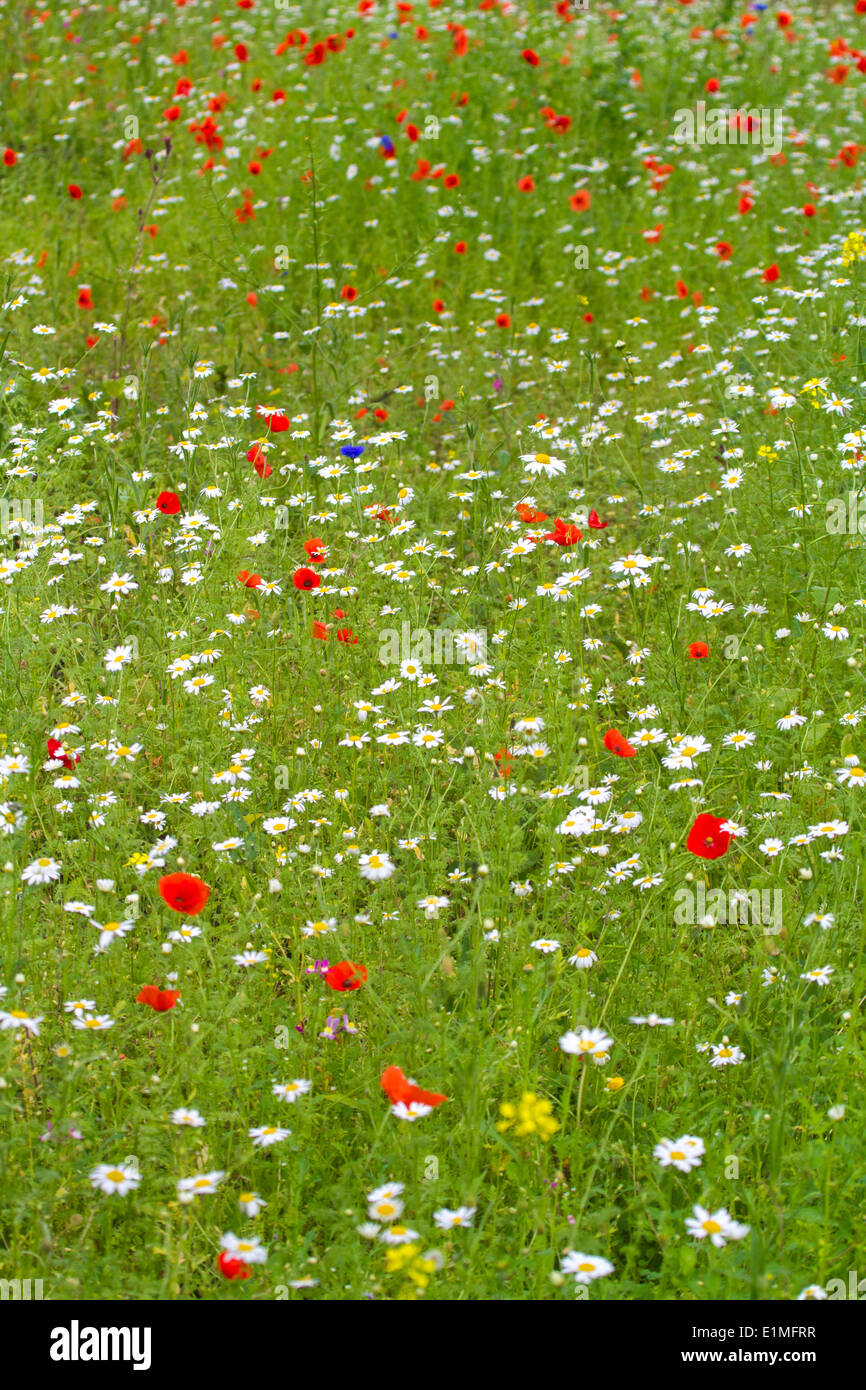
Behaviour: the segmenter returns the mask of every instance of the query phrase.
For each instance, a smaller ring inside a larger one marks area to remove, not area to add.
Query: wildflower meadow
[[[29,1301],[439,1301],[680,1302],[798,1302],[866,1298],[864,1093],[866,633],[866,0],[744,4],[729,0],[356,0],[335,4],[270,0],[131,0],[38,8],[0,0],[0,1298]]]

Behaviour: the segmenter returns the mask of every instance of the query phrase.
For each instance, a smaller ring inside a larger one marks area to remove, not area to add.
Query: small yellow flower
[[[847,237],[842,248],[842,261],[844,266],[848,266],[866,258],[866,236],[861,232],[852,232]]]
[[[403,1273],[414,1287],[422,1290],[428,1287],[431,1275],[436,1269],[435,1259],[420,1256],[420,1247],[416,1244],[406,1244],[387,1251],[385,1258],[385,1268],[387,1273]],[[398,1297],[413,1299],[414,1294],[409,1284]]]
[[[420,1252],[420,1247],[416,1244],[405,1244],[388,1250],[385,1256],[385,1268],[387,1273],[397,1273],[403,1270]]]
[[[615,1093],[622,1089],[625,1083],[625,1079],[619,1076],[612,1076],[607,1079],[605,1083],[605,1088],[608,1092]]]
[[[503,1134],[513,1126],[515,1137],[522,1137],[532,1134],[537,1134],[545,1141],[549,1140],[560,1127],[559,1123],[552,1115],[552,1102],[538,1098],[534,1092],[524,1092],[516,1106],[510,1102],[503,1102],[500,1106],[500,1114],[504,1117],[496,1125],[497,1131]]]

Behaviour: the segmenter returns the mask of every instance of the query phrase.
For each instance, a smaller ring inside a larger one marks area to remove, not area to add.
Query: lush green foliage
[[[862,1232],[864,920],[862,893],[863,544],[858,524],[863,419],[862,60],[866,21],[854,1],[741,11],[723,0],[577,13],[550,5],[228,8],[127,3],[35,12],[6,0],[0,182],[2,290],[0,628],[0,1279],[43,1278],[47,1298],[205,1298],[788,1299],[866,1265]],[[379,1081],[392,1064],[448,1100],[401,1119]],[[714,144],[681,140],[696,103],[755,116]],[[197,875],[212,891],[199,915],[172,911],[157,884],[176,871]],[[226,1233],[258,1236],[268,1259],[227,1280],[216,1262]],[[367,1194],[390,1181],[405,1184],[397,1233],[368,1224]],[[699,812],[736,827],[707,859],[685,845]],[[322,961],[364,963],[366,983],[342,996],[323,977]],[[654,1147],[683,1135],[701,1140],[700,1164],[660,1162]],[[141,1177],[126,1194],[94,1187],[99,1165]],[[181,992],[165,1012],[136,1001],[147,984]],[[568,1250],[610,1262],[588,1286]],[[190,1199],[177,1182],[210,1173],[217,1190]],[[291,1105],[271,1089],[294,1078],[312,1083]],[[579,1056],[559,1043],[586,1028],[597,1035]],[[264,1148],[250,1132],[266,1125],[292,1131]],[[267,1203],[257,1216],[237,1209],[244,1191]],[[350,30],[316,64],[313,44]],[[308,592],[292,582],[301,567],[321,581]]]

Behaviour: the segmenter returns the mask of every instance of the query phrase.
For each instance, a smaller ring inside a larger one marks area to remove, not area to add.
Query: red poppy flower
[[[174,1008],[180,996],[180,992],[175,990],[161,990],[151,984],[143,988],[136,998],[136,1002],[148,1005],[158,1012],[166,1012]]]
[[[686,846],[690,852],[702,858],[715,859],[724,855],[727,851],[731,837],[729,833],[720,829],[725,822],[709,813],[699,813],[688,835]]]
[[[763,273],[761,278],[766,283],[771,283],[778,280],[780,272],[777,264],[775,263],[766,268]]]
[[[368,973],[365,966],[347,961],[342,961],[331,967],[324,975],[325,981],[331,989],[341,992],[357,990],[367,981]]]
[[[631,757],[636,755],[636,750],[616,728],[607,731],[604,736],[603,742],[606,749],[621,757]]]
[[[803,206],[802,210],[805,217],[815,217],[817,210],[815,205],[811,203],[808,203]]]
[[[70,184],[68,187],[68,194],[72,199],[77,200],[82,198],[82,191],[80,187],[74,184]]]
[[[534,191],[535,187],[534,179],[531,176],[527,175],[522,177],[518,181],[518,187],[519,191],[527,193]]]
[[[89,287],[82,287],[79,292],[77,298],[77,307],[82,310],[87,311],[92,310],[94,306],[92,299],[91,292]]]
[[[609,525],[609,521],[601,521],[598,516],[596,510],[591,510],[588,517],[588,523],[591,529],[604,529]]]
[[[289,427],[290,423],[290,419],[282,412],[276,412],[267,417],[267,426],[270,433],[278,433],[286,431]]]
[[[462,240],[455,243],[454,250],[455,253],[461,255],[465,254],[467,249],[465,241]]]
[[[328,637],[328,629],[326,624],[320,621],[316,620],[313,623],[313,635],[314,639],[325,641]]]
[[[274,471],[261,450],[255,449],[255,456],[252,460],[255,471],[260,478],[265,479],[271,476]],[[254,453],[253,449],[248,453]]]
[[[163,491],[158,496],[156,500],[156,507],[163,515],[175,515],[179,513],[181,509],[181,503],[179,498],[176,493],[168,491]]]
[[[309,559],[312,564],[319,564],[324,563],[326,556],[324,549],[324,543],[321,538],[311,538],[304,542],[303,547],[307,554]]]
[[[180,871],[160,878],[157,885],[160,895],[165,903],[176,912],[194,916],[201,912],[208,900],[211,891],[208,885],[195,876]]]
[[[347,627],[338,630],[336,635],[339,643],[348,644],[357,644],[359,639],[353,632],[352,629]]]
[[[723,241],[718,241],[715,248],[717,254],[721,260],[726,261],[730,259],[733,253],[733,248],[730,243]]]
[[[443,181],[443,186],[447,189],[453,189],[459,186],[460,182],[459,174],[451,173],[446,175]]]
[[[568,547],[577,543],[582,539],[582,534],[576,525],[564,522],[561,518],[556,518],[553,532],[545,534],[544,539],[550,540],[563,547]]]
[[[357,295],[357,291],[352,285],[344,285],[340,291],[340,298],[347,302],[351,302],[354,301]]]
[[[10,148],[4,149],[3,158],[3,164],[8,167],[14,166],[17,161],[17,154]]]
[[[750,212],[754,204],[753,200],[750,197],[744,196],[738,200],[738,213],[741,215],[745,215]]]
[[[690,644],[688,650],[689,657],[695,659],[705,658],[709,656],[709,646],[704,642],[698,641]]]
[[[380,1080],[381,1087],[393,1104],[402,1102],[408,1105],[414,1101],[433,1107],[437,1106],[448,1100],[447,1095],[426,1091],[409,1081],[398,1066],[392,1065],[383,1070]]]
[[[300,567],[293,573],[293,586],[299,590],[310,591],[315,589],[321,586],[321,577],[308,567]]]
[[[240,570],[236,576],[238,581],[246,587],[253,589],[259,587],[262,582],[261,576],[256,573],[251,573],[245,570]]]
[[[538,56],[532,49],[527,48],[522,51],[521,56],[530,66],[537,67],[539,64],[540,60]]]
[[[512,773],[512,759],[508,749],[504,747],[497,750],[493,756],[498,766],[499,775],[507,779]]]
[[[244,1279],[250,1277],[251,1271],[245,1261],[230,1255],[228,1251],[222,1251],[218,1257],[217,1262],[220,1272],[228,1279],[232,1280],[237,1278]]]
[[[519,518],[526,523],[539,523],[548,519],[548,515],[524,503],[521,503],[516,506],[516,511]]]
[[[588,210],[591,204],[591,195],[589,191],[585,189],[581,189],[569,196],[569,204],[572,210],[576,212]]]
[[[495,321],[497,326],[503,329],[506,329],[510,327],[511,321],[510,317],[507,313],[502,313],[497,315]]]
[[[50,737],[47,741],[47,750],[49,758],[55,761],[60,761],[67,770],[71,770],[80,760],[79,755],[65,751],[62,741]]]

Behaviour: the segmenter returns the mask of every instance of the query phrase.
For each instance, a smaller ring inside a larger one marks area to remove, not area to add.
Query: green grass
[[[744,30],[734,5],[704,1],[561,18],[552,7],[389,10],[168,7],[32,15],[7,1],[1,140],[19,159],[0,169],[1,305],[0,804],[0,1279],[41,1278],[50,1299],[570,1299],[587,1291],[559,1269],[569,1249],[611,1261],[589,1300],[786,1299],[862,1268],[865,944],[861,787],[836,774],[863,754],[863,543],[846,505],[861,481],[862,378],[864,306],[858,154],[863,75],[830,42],[866,43],[866,19],[847,3],[792,7],[791,42],[769,10]],[[676,113],[697,103],[781,112],[784,162],[759,143],[688,147],[675,143]],[[487,663],[425,661],[426,689],[382,658],[405,623],[411,633],[487,633]],[[781,923],[681,921],[682,889],[780,892]],[[400,1182],[415,1263],[367,1231],[367,1193]],[[414,1123],[393,1116],[379,1078],[390,1064],[448,1100]],[[212,889],[199,916],[172,913],[156,891],[160,876],[184,869]],[[216,1260],[227,1232],[257,1236],[269,1254],[244,1280],[223,1278]],[[720,859],[698,859],[685,842],[700,811],[743,827]],[[720,1250],[686,1231],[694,1204],[726,1211],[749,1232]],[[526,1091],[551,1103],[553,1135],[496,1128]],[[589,788],[610,792],[593,833],[574,839],[558,829]],[[567,1056],[558,1039],[586,1026],[614,1039],[604,1065]],[[95,1191],[89,1173],[134,1158],[141,1185],[123,1197]],[[690,1173],[659,1165],[653,1147],[690,1134],[707,1150]],[[339,996],[314,968],[320,959],[364,963],[364,987]],[[257,407],[291,417],[265,444],[272,475],[260,480],[246,454],[267,432]],[[292,586],[310,537],[328,547],[314,593]],[[579,524],[581,542],[512,549],[559,519]],[[620,759],[603,744],[608,729],[667,735]],[[664,767],[675,736],[708,741],[690,769]],[[353,27],[355,35],[317,67],[302,62],[313,42]],[[161,1014],[135,1001],[146,984],[180,990],[178,1006]],[[221,1171],[216,1193],[180,1202],[178,1180]],[[81,756],[72,771],[44,765],[52,733]],[[21,875],[39,857],[61,866],[58,881],[29,887]],[[114,1021],[105,1031],[73,1027],[78,998]],[[651,582],[636,588],[610,565],[638,553]],[[368,882],[359,855],[389,854],[394,875]],[[469,1228],[437,1229],[435,1211],[475,1207]],[[99,953],[97,927],[134,917],[134,927]],[[567,465],[554,477],[525,470],[540,450]],[[249,1129],[281,1124],[291,1136],[256,1148]],[[270,1089],[298,1077],[313,1085],[291,1105]],[[220,146],[195,142],[212,98]],[[563,602],[538,589],[566,572],[577,577]],[[744,1052],[740,1065],[709,1064],[724,1039]],[[322,1038],[328,1017],[345,1012],[356,1031]],[[213,650],[220,654],[173,677],[172,662]],[[201,1111],[203,1129],[171,1122],[179,1106]],[[845,499],[846,530],[826,522],[831,499]],[[250,1190],[268,1204],[254,1219],[237,1208]],[[178,516],[154,510],[161,491],[181,497]],[[138,586],[115,597],[100,588],[115,574]],[[430,749],[410,741],[422,726],[443,731]],[[188,943],[168,940],[184,921],[201,929]],[[598,956],[590,970],[568,963],[580,947]],[[111,672],[105,654],[125,645],[131,658]],[[291,28],[310,40],[274,53]],[[540,110],[572,117],[559,133]],[[42,1019],[32,1037],[16,1014]]]

